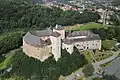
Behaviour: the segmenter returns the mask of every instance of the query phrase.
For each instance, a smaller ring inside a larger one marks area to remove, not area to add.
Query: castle
[[[66,49],[69,54],[72,54],[74,49],[73,50],[74,46],[78,49],[81,50],[92,50],[96,49],[100,50],[101,48],[101,40],[98,34],[95,34],[90,31],[79,31],[69,32],[65,32],[64,27],[63,27],[60,25],[55,25],[57,26],[52,29],[54,30],[48,30],[34,31],[28,32],[23,38],[23,52],[30,57],[33,57],[39,59],[40,61],[44,61],[45,60],[53,54],[54,57],[56,61],[61,57],[61,49]]]

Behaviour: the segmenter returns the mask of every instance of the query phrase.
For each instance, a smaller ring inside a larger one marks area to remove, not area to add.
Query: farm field
[[[75,26],[71,28],[69,28],[67,29],[66,27],[66,31],[70,31],[69,30],[71,31],[84,30],[97,29],[103,28],[107,28],[107,26],[104,26],[101,24],[93,22],[92,22],[79,26]]]

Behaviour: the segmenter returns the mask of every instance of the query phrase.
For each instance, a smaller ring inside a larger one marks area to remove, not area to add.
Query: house
[[[27,56],[28,55],[29,57],[33,57],[39,59],[40,61],[44,61],[45,60],[52,55],[53,55],[56,61],[61,57],[61,49],[66,49],[71,55],[73,52],[73,50],[74,46],[78,48],[80,50],[85,50],[96,49],[100,50],[101,48],[101,40],[98,34],[95,34],[90,31],[77,31],[66,33],[64,29],[65,28],[60,25],[55,25],[57,26],[52,29],[54,30],[48,30],[34,31],[28,32],[23,38],[23,50]]]

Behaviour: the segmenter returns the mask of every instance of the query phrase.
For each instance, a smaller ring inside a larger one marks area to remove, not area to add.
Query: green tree
[[[93,78],[95,79],[91,79],[94,80],[106,80],[102,78]]]
[[[120,35],[118,38],[117,36],[117,41],[120,42]]]
[[[114,76],[116,75],[106,75],[102,77],[106,80],[119,80]]]
[[[94,71],[94,68],[92,64],[88,64],[84,66],[83,70],[82,70],[85,76],[87,77],[92,75]]]

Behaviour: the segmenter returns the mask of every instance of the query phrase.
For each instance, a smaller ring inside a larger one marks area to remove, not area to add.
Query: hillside
[[[114,0],[113,3],[113,5],[117,6],[120,5],[120,0]]]
[[[86,64],[87,64],[87,60],[85,59],[84,55],[80,54],[78,50],[75,50],[75,52],[73,54],[69,55],[66,50],[63,50],[62,53],[62,55],[58,62],[57,62],[52,58],[54,57],[52,57],[48,59],[44,62],[40,62],[40,61],[31,57],[29,57],[26,55],[21,51],[17,51],[13,54],[5,59],[5,61],[0,64],[0,68],[2,68],[6,67],[11,64],[12,65],[12,69],[10,73],[4,73],[4,75],[0,76],[0,80],[5,80],[3,79],[10,80],[10,79],[13,80],[29,80],[27,79],[32,80],[59,80],[57,79],[61,76],[60,75],[66,76],[77,70],[82,67]],[[19,79],[18,78],[16,79],[16,77],[19,77]]]
[[[99,15],[97,13],[89,12],[90,11],[83,12],[81,15],[79,12],[73,11],[62,11],[61,9],[55,8],[49,9],[51,8],[47,8],[43,6],[27,3],[25,1],[27,0],[18,0],[20,1],[12,0],[13,1],[2,0],[0,3],[0,30],[4,29],[21,28],[28,28],[43,29],[48,28],[50,26],[55,26],[56,24],[67,25],[73,25],[77,23],[79,23],[79,24],[88,22],[93,21],[93,22],[99,19]]]

